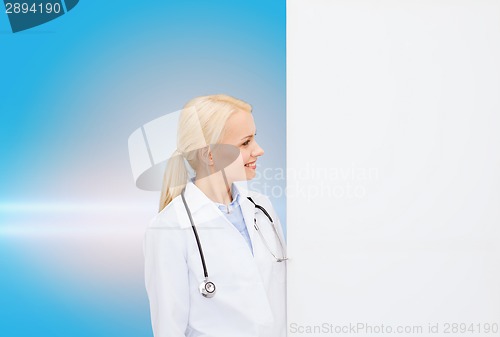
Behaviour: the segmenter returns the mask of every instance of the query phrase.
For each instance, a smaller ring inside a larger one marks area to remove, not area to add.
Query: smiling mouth
[[[243,166],[251,168],[256,168],[256,162],[254,161],[255,162],[248,163]]]

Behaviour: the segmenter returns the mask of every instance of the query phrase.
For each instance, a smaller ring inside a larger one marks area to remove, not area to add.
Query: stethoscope
[[[209,278],[205,260],[199,237],[189,208],[185,199],[184,190],[181,193],[182,200],[188,215],[197,244],[203,268],[204,274],[204,279],[200,285],[199,290],[202,295],[207,298],[211,298],[215,295],[216,289],[215,285]],[[277,257],[271,250],[260,229],[254,216],[254,227],[259,234],[265,246],[272,256],[275,258],[276,262],[282,262],[288,259],[285,255],[284,247],[276,229],[276,227],[271,217],[264,207],[257,204],[253,201],[251,197],[247,197],[254,205],[255,207],[263,212],[269,220],[272,226],[274,232],[278,240],[281,247],[282,257]]]

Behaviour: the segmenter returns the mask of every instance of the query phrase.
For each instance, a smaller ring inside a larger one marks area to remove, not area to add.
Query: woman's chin
[[[247,170],[246,175],[246,180],[250,180],[254,178],[255,178],[256,175],[255,170],[253,170],[249,172]]]

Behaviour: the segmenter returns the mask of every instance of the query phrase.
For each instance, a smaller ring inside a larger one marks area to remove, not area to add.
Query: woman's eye
[[[250,140],[245,141],[242,145],[244,146],[247,146],[250,142]]]

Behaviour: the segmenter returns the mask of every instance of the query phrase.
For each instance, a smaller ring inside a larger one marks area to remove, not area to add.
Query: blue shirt
[[[228,205],[226,205],[214,202],[217,206],[226,217],[230,223],[232,223],[235,227],[245,239],[253,255],[253,250],[251,242],[241,209],[240,204],[240,198],[241,196],[235,184],[232,184],[231,189],[233,201]]]

